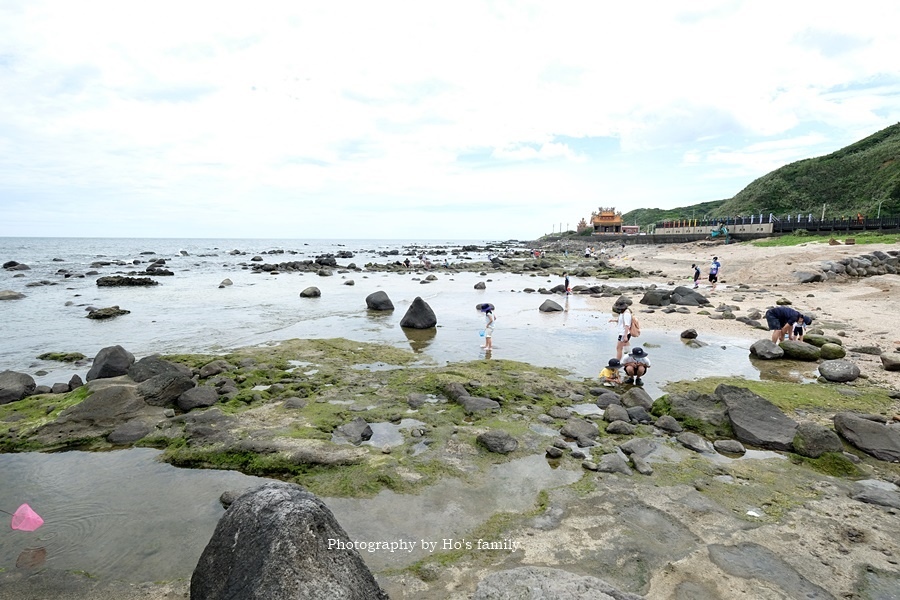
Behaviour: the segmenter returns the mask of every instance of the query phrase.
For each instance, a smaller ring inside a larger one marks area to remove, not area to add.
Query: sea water
[[[487,358],[501,358],[560,368],[575,377],[595,377],[615,351],[615,324],[609,322],[612,299],[579,295],[549,296],[564,307],[564,312],[544,313],[537,310],[547,295],[525,292],[525,288],[551,288],[562,282],[561,272],[534,275],[488,272],[414,269],[400,273],[364,269],[367,263],[390,263],[409,257],[415,265],[423,251],[438,264],[446,258],[454,264],[487,260],[488,241],[334,240],[0,238],[0,262],[15,261],[29,265],[28,271],[0,270],[0,289],[22,292],[25,298],[0,302],[0,368],[30,373],[40,385],[68,381],[74,372],[84,378],[89,367],[36,359],[45,352],[79,352],[92,359],[105,346],[120,345],[139,358],[155,353],[222,353],[237,347],[276,343],[291,338],[344,338],[410,349],[430,365]],[[675,334],[649,330],[640,339],[649,349],[653,375],[645,378],[648,393],[657,394],[662,381],[722,374],[722,364],[728,364],[728,374],[756,379],[759,373],[746,358],[750,340],[705,336],[706,348],[686,348]],[[338,265],[353,263],[362,270],[323,276],[285,272],[275,275],[252,271],[253,257],[260,256],[266,264],[307,259],[343,251],[352,253],[352,258],[338,259]],[[96,268],[101,276],[139,271],[160,257],[174,276],[154,277],[160,285],[149,287],[96,287],[97,276],[83,276],[97,260],[126,263]],[[435,312],[439,325],[433,330],[418,331],[400,328],[399,322],[415,297],[422,297]],[[493,350],[488,356],[481,352],[483,319],[474,307],[484,301],[497,305]],[[376,291],[386,291],[396,309],[382,314],[366,309],[365,297]],[[119,307],[131,313],[105,321],[87,319],[87,308]],[[321,290],[320,298],[300,298],[300,291],[313,285]],[[573,280],[572,285],[615,284],[614,280]],[[484,249],[465,253],[460,249],[471,244]],[[227,277],[234,285],[218,288]],[[485,282],[486,290],[475,290],[478,282]],[[437,281],[424,281],[432,273]]]

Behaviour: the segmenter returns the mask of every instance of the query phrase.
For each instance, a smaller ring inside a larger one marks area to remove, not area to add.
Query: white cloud
[[[122,210],[99,210],[125,204],[146,213],[147,235],[164,235],[175,227],[152,215],[189,220],[195,235],[260,235],[342,236],[352,215],[366,215],[367,228],[384,238],[440,230],[456,237],[529,237],[550,229],[540,224],[579,219],[600,204],[618,203],[622,208],[674,206],[731,196],[756,177],[787,162],[836,149],[900,120],[895,62],[900,46],[895,30],[900,6],[884,0],[854,5],[836,2],[706,1],[689,5],[659,1],[637,5],[592,2],[542,3],[467,1],[444,6],[414,2],[337,2],[314,5],[272,1],[251,7],[201,1],[140,4],[105,1],[27,0],[0,6],[0,209],[14,209],[17,220],[0,223],[0,235],[67,233],[74,218],[98,236],[130,225]],[[487,225],[472,217],[487,206],[499,212]],[[620,143],[592,146],[591,140],[612,138]]]

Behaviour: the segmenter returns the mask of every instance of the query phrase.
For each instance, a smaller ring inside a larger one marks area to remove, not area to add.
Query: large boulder
[[[812,422],[804,422],[797,427],[796,434],[793,441],[793,445],[796,452],[801,455],[812,458],[817,458],[827,452],[843,452],[843,445],[840,438],[834,430]]]
[[[728,418],[736,438],[743,443],[767,449],[789,451],[793,449],[793,441],[798,424],[788,417],[776,406],[764,398],[747,389],[720,383],[713,394],[726,405]]]
[[[297,485],[271,481],[240,496],[225,513],[200,558],[191,578],[190,593],[191,600],[295,600],[299,598],[322,600],[388,600],[387,594],[380,588],[355,548],[353,543],[325,504],[315,496]]]
[[[671,302],[671,298],[672,292],[661,288],[647,290],[642,298],[639,302],[642,304],[652,306],[668,306]]]
[[[704,432],[708,432],[717,436],[731,436],[732,434],[727,416],[727,410],[725,404],[718,398],[712,395],[704,394],[691,390],[685,393],[676,393],[670,394],[663,400],[657,400],[654,404],[654,414],[663,414],[657,409],[667,407],[670,415],[684,422],[690,422],[704,424],[709,427],[703,427]]]
[[[416,297],[401,320],[400,326],[405,328],[420,329],[427,329],[435,327],[438,323],[434,312],[428,304],[420,297]]]
[[[628,391],[621,395],[620,403],[626,408],[641,407],[647,410],[650,410],[653,404],[653,400],[649,394],[640,387],[631,387]]]
[[[174,404],[182,394],[195,387],[195,382],[185,374],[173,371],[159,374],[141,382],[137,388],[137,392],[144,400],[146,404],[153,406],[166,406]]]
[[[704,306],[710,303],[706,297],[690,288],[682,286],[678,286],[672,291],[671,298],[671,303],[682,306]]]
[[[766,360],[781,359],[784,355],[784,351],[781,347],[769,340],[758,340],[750,346],[750,353],[760,359]]]
[[[563,307],[553,300],[547,299],[539,306],[539,312],[562,312],[564,311]]]
[[[192,373],[189,367],[164,360],[157,355],[152,355],[140,359],[130,366],[127,373],[132,380],[138,383],[145,381],[155,376],[165,373],[179,373],[191,377]]]
[[[179,409],[186,412],[198,408],[213,406],[218,402],[218,394],[214,388],[210,386],[204,385],[200,386],[192,387],[184,392],[178,397],[176,402]]]
[[[837,359],[838,360],[827,360],[821,363],[818,368],[820,373],[826,380],[834,382],[850,382],[855,380],[860,376],[860,371],[859,367],[850,361]]]
[[[135,360],[133,354],[127,351],[119,345],[102,348],[95,357],[91,367],[86,376],[86,380],[89,381],[96,379],[116,377],[127,374],[129,369]]]
[[[317,298],[321,296],[321,292],[320,289],[314,286],[311,286],[306,288],[300,292],[300,297],[307,298]]]
[[[880,356],[884,370],[889,371],[900,371],[900,353],[890,352],[884,352]]]
[[[390,311],[394,310],[394,306],[387,294],[383,291],[376,291],[366,297],[366,304],[368,309],[380,311]]]
[[[855,447],[881,460],[895,462],[900,461],[900,431],[878,422],[852,413],[839,413],[834,416],[833,422],[837,433]]]
[[[0,300],[13,300],[25,298],[25,294],[18,292],[10,290],[2,290],[0,293]]]
[[[7,370],[0,373],[0,405],[20,400],[33,393],[36,387],[36,383],[32,377],[27,374]]]
[[[481,433],[477,436],[476,441],[483,446],[489,451],[494,453],[507,454],[515,451],[518,446],[518,441],[507,432],[500,430],[492,430]]]
[[[846,351],[841,344],[825,343],[820,348],[820,358],[827,361],[841,359],[846,356]]]
[[[820,357],[820,349],[814,345],[799,341],[793,340],[784,340],[779,344],[784,353],[784,358],[789,359],[803,361],[817,361]]]

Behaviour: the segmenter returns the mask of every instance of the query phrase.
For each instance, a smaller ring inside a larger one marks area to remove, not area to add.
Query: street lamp
[[[878,204],[877,217],[875,218],[880,218],[880,210],[881,206],[885,200],[886,199],[882,199]]]

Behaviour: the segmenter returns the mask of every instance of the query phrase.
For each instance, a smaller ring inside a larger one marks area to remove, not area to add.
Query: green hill
[[[900,122],[831,154],[791,163],[755,180],[731,199],[707,202],[695,205],[666,210],[654,209],[640,209],[623,214],[626,223],[648,224],[668,220],[707,216],[711,217],[773,213],[779,216],[787,214],[810,213],[821,217],[823,204],[826,218],[861,213],[870,217],[876,216],[881,201],[881,215],[900,215]]]

